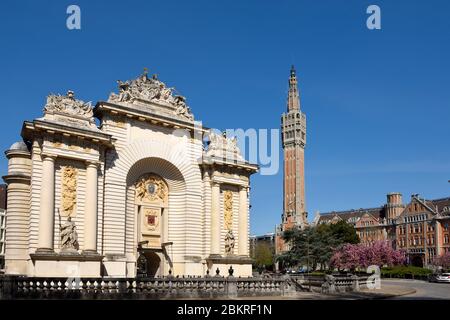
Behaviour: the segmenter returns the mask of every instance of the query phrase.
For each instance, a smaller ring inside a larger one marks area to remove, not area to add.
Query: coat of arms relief
[[[168,188],[166,184],[162,178],[156,175],[152,174],[148,174],[141,177],[136,184],[135,191],[137,200],[143,202],[166,202],[168,194]]]

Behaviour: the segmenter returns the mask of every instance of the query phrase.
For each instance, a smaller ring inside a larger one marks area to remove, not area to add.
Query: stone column
[[[29,244],[29,226],[30,204],[31,159],[29,151],[14,149],[6,151],[6,155],[9,161],[8,166],[8,175],[3,177],[4,181],[8,184],[7,191],[7,203],[5,241],[5,268],[7,274],[19,274],[26,275],[29,256],[28,252]]]
[[[53,252],[54,219],[55,199],[54,200],[55,184],[55,157],[53,156],[43,155],[42,183],[41,188],[40,198],[39,239],[37,252],[43,253],[48,252],[46,253]]]
[[[239,202],[238,237],[238,255],[248,256],[247,247],[248,249],[248,220],[247,187],[241,187],[239,191]]]
[[[220,184],[212,182],[212,187],[211,210],[211,250],[210,255],[220,255]]]
[[[98,196],[98,170],[97,163],[93,162],[88,162],[86,169],[86,187],[85,204],[84,225],[85,235],[84,244],[84,248],[83,253],[88,254],[97,254],[97,218]]]

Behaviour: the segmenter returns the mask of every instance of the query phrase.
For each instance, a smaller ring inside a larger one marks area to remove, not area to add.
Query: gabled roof
[[[324,222],[329,221],[333,219],[333,217],[337,216],[341,218],[346,221],[347,221],[352,218],[361,218],[363,215],[368,214],[372,216],[376,219],[380,219],[384,214],[384,208],[382,207],[377,207],[375,208],[368,208],[354,209],[342,211],[334,211],[320,214],[319,222]]]
[[[365,212],[361,217],[361,219],[365,217],[366,216],[373,220],[378,221],[376,222],[380,221],[380,216],[377,216],[377,217],[373,215],[373,214],[369,212]]]
[[[431,201],[431,202],[436,209],[435,210],[439,213],[443,213],[450,214],[450,197],[446,197],[448,198],[443,198],[432,200]],[[449,209],[446,209],[447,208]]]
[[[385,210],[384,206],[380,206],[382,207],[353,209],[340,211],[333,211],[324,213],[320,213],[320,215],[316,221],[319,223],[331,221],[336,215],[346,221],[352,218],[356,218],[358,219],[362,217],[366,214],[368,214],[372,216],[379,221],[383,219],[385,215]],[[403,216],[409,213],[408,209],[408,205],[415,201],[416,201],[424,206],[430,214],[434,215],[438,214],[450,215],[450,197],[431,200],[423,199],[416,195],[411,198],[411,200],[406,206],[400,216]]]
[[[401,213],[399,217],[402,217],[410,215],[414,216],[415,215],[425,212],[432,215],[436,215],[436,212],[435,207],[432,202],[432,201],[419,198],[417,195],[413,195],[410,202],[408,203],[402,213]],[[411,205],[415,202],[421,205],[425,208],[425,211],[415,212],[410,210]]]

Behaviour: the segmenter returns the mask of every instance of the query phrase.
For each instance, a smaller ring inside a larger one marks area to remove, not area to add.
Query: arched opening
[[[184,201],[179,202],[180,197],[184,200],[185,189],[184,179],[178,168],[166,160],[158,158],[146,158],[135,163],[128,172],[127,181],[128,188],[127,195],[127,221],[129,233],[127,246],[130,253],[134,253],[136,264],[136,270],[135,274],[139,276],[152,277],[160,275],[167,275],[173,267],[173,242],[169,242],[169,219],[170,211],[174,214],[184,212]]]
[[[137,277],[154,277],[162,273],[160,271],[161,265],[161,259],[159,255],[155,252],[148,250],[142,249],[140,253],[137,263]]]

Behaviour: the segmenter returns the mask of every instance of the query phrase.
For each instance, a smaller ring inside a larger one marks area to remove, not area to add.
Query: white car
[[[450,273],[444,273],[440,274],[434,275],[431,277],[431,281],[434,282],[446,283],[450,283]]]

